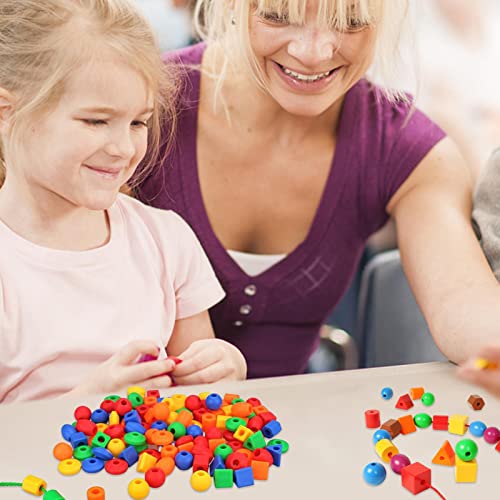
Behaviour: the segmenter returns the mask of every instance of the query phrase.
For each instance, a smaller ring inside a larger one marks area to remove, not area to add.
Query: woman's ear
[[[1,87],[0,88],[0,133],[5,133],[10,126],[12,117],[14,113],[15,101],[14,96],[12,93]]]

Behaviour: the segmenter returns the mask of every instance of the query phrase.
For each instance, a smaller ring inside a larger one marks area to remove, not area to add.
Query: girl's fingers
[[[222,350],[216,349],[210,349],[208,348],[196,353],[193,357],[183,358],[182,363],[175,366],[173,373],[177,380],[178,377],[184,377],[203,370],[213,364],[222,360],[223,354]]]
[[[137,385],[151,389],[157,389],[166,388],[172,386],[172,381],[171,376],[165,375],[160,376],[140,381]]]
[[[153,356],[157,356],[159,351],[157,343],[151,340],[137,340],[129,343],[122,348],[116,355],[116,361],[123,365],[128,365],[134,362],[140,355],[147,354]]]
[[[175,380],[177,385],[187,385],[211,383],[218,381],[230,376],[233,373],[230,367],[222,363],[215,363],[200,370],[184,376],[179,376],[175,373]]]
[[[120,386],[131,385],[141,385],[136,382],[139,380],[147,380],[156,377],[162,376],[172,371],[174,365],[176,364],[170,360],[158,360],[122,367],[117,367],[116,369],[115,378],[116,384]]]

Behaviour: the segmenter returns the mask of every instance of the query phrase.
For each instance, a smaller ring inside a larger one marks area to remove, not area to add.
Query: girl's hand
[[[500,346],[486,346],[478,352],[476,356],[466,361],[457,371],[458,376],[466,381],[477,385],[485,389],[495,396],[500,398],[500,369],[490,369],[488,368],[482,369],[475,364],[478,359],[486,359],[490,364],[500,366]]]
[[[192,384],[212,383],[222,380],[244,380],[246,376],[246,362],[240,351],[233,345],[223,340],[213,338],[194,341],[183,353],[177,357],[183,361],[175,367],[172,373],[176,383],[185,385]]]
[[[142,340],[129,343],[114,355],[91,372],[87,378],[70,392],[70,394],[88,394],[117,392],[133,385],[137,385],[150,389],[157,389],[172,386],[172,380],[168,374],[174,369],[175,362],[169,359],[155,360],[140,363],[136,362],[141,356],[148,355],[156,357],[159,351],[157,345],[154,341]]]

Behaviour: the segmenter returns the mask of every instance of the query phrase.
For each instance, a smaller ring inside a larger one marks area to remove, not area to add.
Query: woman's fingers
[[[216,382],[230,376],[232,373],[232,369],[228,366],[222,363],[214,363],[202,369],[186,375],[184,376],[179,376],[175,372],[175,380],[177,384],[188,385],[210,383]]]
[[[137,385],[151,389],[157,389],[166,388],[172,386],[172,381],[171,376],[165,375],[160,376],[140,381]]]
[[[177,382],[179,377],[184,377],[198,372],[206,368],[215,363],[217,363],[222,360],[223,352],[218,349],[207,348],[207,349],[197,352],[191,357],[183,357],[182,362],[176,366],[173,373]]]

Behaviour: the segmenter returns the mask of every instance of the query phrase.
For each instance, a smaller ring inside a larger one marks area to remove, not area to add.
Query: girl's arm
[[[167,347],[167,354],[181,358],[182,363],[177,365],[172,373],[177,384],[195,384],[210,383],[225,379],[230,380],[241,380],[246,378],[246,362],[240,351],[233,345],[223,340],[215,338],[208,311],[204,311],[193,316],[177,320],[170,340]]]
[[[500,287],[489,267],[471,226],[471,211],[472,183],[468,169],[457,149],[450,139],[444,139],[434,147],[390,200],[387,210],[396,220],[399,246],[404,270],[437,344],[444,354],[456,362],[461,362],[477,349],[478,345],[500,343]]]

